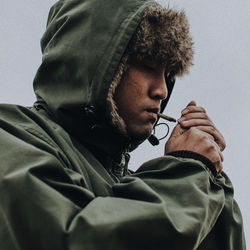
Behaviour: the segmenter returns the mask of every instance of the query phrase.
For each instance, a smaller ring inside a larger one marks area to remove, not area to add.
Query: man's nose
[[[167,88],[166,83],[165,74],[161,74],[161,75],[154,78],[153,81],[153,85],[152,83],[150,94],[153,99],[163,100],[166,99],[167,95]]]

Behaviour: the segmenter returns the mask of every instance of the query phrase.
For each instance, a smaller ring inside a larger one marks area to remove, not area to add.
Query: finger
[[[225,139],[224,138],[218,130],[213,126],[197,126],[196,128],[213,136],[215,141],[218,145],[220,149],[220,151],[223,151],[225,149],[226,145]]]
[[[182,127],[187,129],[191,127],[195,127],[202,131],[208,133],[213,136],[215,141],[218,145],[219,146],[221,151],[222,151],[225,149],[226,145],[226,143],[223,136],[221,134],[216,128],[212,122],[208,120],[196,119],[194,120],[183,121],[179,122]]]
[[[211,147],[209,147],[207,148],[211,151],[210,152],[207,156],[214,165],[218,174],[220,172],[222,171],[222,163],[224,159],[222,152],[221,152],[219,147],[217,143],[215,142],[214,137],[210,134],[206,132],[199,130],[198,130],[201,133],[206,136],[207,139],[209,140]],[[198,127],[192,127],[193,129],[197,130],[197,128]],[[205,139],[202,140],[205,142]]]
[[[217,162],[215,163],[214,164],[214,165],[216,169],[217,173],[221,173],[223,169],[223,166],[221,162]]]
[[[206,113],[206,111],[203,107],[193,106],[188,106],[183,110],[182,110],[181,114],[184,115],[189,113],[200,112]]]
[[[192,106],[197,106],[196,102],[192,100],[193,101],[190,101],[187,105],[182,111],[183,112],[187,107]]]
[[[187,106],[187,107],[190,106],[197,106],[196,102],[193,100],[189,102]]]
[[[206,119],[211,121],[211,120],[206,113],[202,112],[198,112],[194,113],[188,113],[182,116],[182,117],[178,119],[178,122],[185,121],[183,120],[198,119]]]
[[[214,140],[212,140],[212,144],[213,142],[216,148],[217,148],[217,152],[218,152],[220,157],[220,161],[223,162],[224,160],[224,158],[219,146],[218,145]]]
[[[204,119],[192,119],[188,120],[180,120],[180,122],[179,122],[182,127],[187,128],[195,126],[210,126],[214,127],[214,125],[210,120]]]
[[[213,141],[211,141],[215,146],[217,149],[217,151],[219,155],[219,159],[215,160],[213,163],[216,169],[217,173],[220,173],[222,171],[223,167],[222,163],[224,160],[224,158],[222,152],[220,150],[218,145]]]
[[[219,173],[222,171],[223,167],[222,162],[223,162],[223,157],[220,151],[220,157],[222,160],[220,160],[214,163],[214,165],[218,174]]]
[[[220,156],[221,158],[221,162],[225,161],[224,160],[224,157],[221,151],[219,151]]]
[[[210,140],[214,142],[215,141],[213,136],[205,131],[201,131],[200,129],[201,132],[207,136]]]

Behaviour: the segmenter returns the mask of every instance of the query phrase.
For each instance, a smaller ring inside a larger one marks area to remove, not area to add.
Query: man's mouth
[[[146,109],[146,111],[148,114],[151,120],[154,122],[157,120],[159,111],[161,109],[157,108],[150,108]]]
[[[160,111],[160,108],[156,108],[158,107],[154,108],[147,108],[146,111],[150,113],[153,113],[157,115]]]

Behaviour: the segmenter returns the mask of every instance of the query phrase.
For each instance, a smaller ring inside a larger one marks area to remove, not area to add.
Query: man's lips
[[[156,108],[158,107],[154,108],[148,108],[145,110],[148,114],[149,117],[155,121],[153,121],[154,123],[157,119],[158,117],[157,113],[158,114],[160,110],[160,108]]]
[[[157,115],[160,111],[160,108],[156,107],[154,108],[147,108],[146,111],[150,113],[153,113]]]

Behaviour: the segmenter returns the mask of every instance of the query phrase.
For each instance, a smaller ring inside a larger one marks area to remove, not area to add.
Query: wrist
[[[204,164],[205,164],[207,168],[211,171],[214,176],[216,177],[218,173],[217,172],[215,165],[206,157],[198,153],[192,151],[182,150],[178,150],[180,151],[175,151],[167,153],[166,155],[175,156],[173,157],[189,158],[200,161]]]

